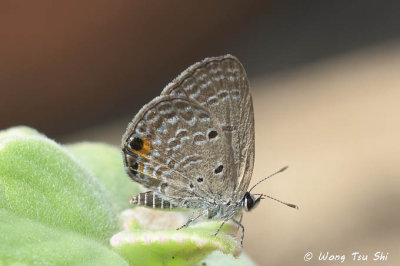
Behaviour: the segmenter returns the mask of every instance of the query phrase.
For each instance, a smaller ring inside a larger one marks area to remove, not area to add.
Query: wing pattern
[[[163,90],[162,94],[143,107],[132,121],[123,137],[122,146],[126,170],[132,179],[177,205],[182,207],[205,208],[210,204],[226,201],[228,199],[241,200],[250,182],[253,167],[254,155],[254,122],[252,102],[247,77],[242,65],[235,57],[228,55],[223,57],[208,58],[188,68]]]

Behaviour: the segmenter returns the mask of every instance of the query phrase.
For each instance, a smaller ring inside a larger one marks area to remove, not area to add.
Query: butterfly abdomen
[[[130,202],[132,204],[153,208],[168,209],[176,208],[176,206],[170,202],[161,198],[158,194],[151,191],[147,191],[149,192],[140,193],[133,197]]]

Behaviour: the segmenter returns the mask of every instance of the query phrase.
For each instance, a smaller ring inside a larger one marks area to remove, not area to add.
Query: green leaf
[[[183,230],[178,232],[175,230],[154,231],[139,230],[135,231],[124,231],[114,235],[111,241],[111,245],[121,254],[130,261],[132,265],[190,265],[196,263],[215,250],[220,250],[224,253],[234,253],[238,251],[238,247],[237,242],[227,235],[221,234],[216,237],[207,232],[188,230]]]
[[[92,237],[106,243],[111,235],[118,230],[117,210],[113,207],[110,196],[89,170],[85,167],[71,154],[61,146],[39,134],[22,134],[15,134],[15,128],[2,135],[2,140],[0,144],[0,208],[6,209],[18,216],[28,218],[46,225],[66,230],[70,230],[83,235]]]
[[[245,265],[250,266],[257,265],[244,253],[243,253],[239,256],[235,258],[234,256],[227,254],[223,254],[223,253],[219,251],[214,251],[216,252],[211,253],[207,258],[196,264],[196,266],[220,266],[224,265],[235,266],[243,266]]]
[[[0,265],[22,264],[33,265],[125,265],[129,264],[117,254],[102,244],[94,240],[72,232],[46,226],[27,218],[20,218],[6,210],[0,208]]]
[[[123,226],[125,230],[114,235],[110,241],[115,250],[126,258],[133,265],[191,265],[198,262],[203,259],[212,252],[217,250],[227,254],[234,254],[236,257],[240,251],[240,246],[237,240],[225,233],[236,231],[236,226],[227,223],[216,237],[214,234],[222,222],[202,222],[179,231],[175,229],[186,222],[187,218],[182,213],[161,211],[138,207],[132,210],[127,210],[122,213],[121,217]]]
[[[108,191],[111,196],[113,201],[118,205],[118,209],[122,210],[129,207],[129,201],[132,197],[134,195],[140,192],[139,185],[131,180],[127,175],[123,169],[123,162],[120,150],[110,145],[98,143],[83,142],[71,145],[67,145],[67,149],[73,153],[87,168],[91,170]]]
[[[0,143],[4,141],[5,139],[10,138],[20,137],[29,136],[44,136],[34,129],[24,126],[17,126],[4,130],[0,131]]]

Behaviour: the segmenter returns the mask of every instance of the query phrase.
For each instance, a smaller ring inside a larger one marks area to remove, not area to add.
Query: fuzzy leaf
[[[0,265],[15,265],[19,264],[24,265],[129,265],[125,260],[106,246],[94,240],[72,232],[46,226],[27,218],[20,218],[6,210],[0,208]]]
[[[30,219],[49,226],[71,231],[92,237],[106,243],[113,232],[118,230],[117,210],[113,207],[109,196],[102,185],[98,182],[90,171],[85,167],[71,154],[61,146],[39,134],[25,134],[21,132],[15,135],[15,129],[2,134],[2,140],[0,144],[0,208],[5,209],[18,216]]]
[[[175,230],[153,231],[148,230],[126,231],[121,232],[113,236],[111,240],[111,245],[133,265],[190,265],[196,263],[215,250],[219,250],[226,254],[231,253],[237,254],[238,248],[237,242],[227,235],[220,234],[216,238],[208,232],[187,229],[179,232]]]
[[[67,149],[73,153],[83,164],[93,172],[98,179],[105,187],[111,196],[113,201],[118,205],[118,209],[122,210],[129,207],[129,201],[132,196],[140,192],[139,185],[131,180],[127,175],[123,169],[122,159],[120,150],[112,146],[100,143],[95,143],[84,142],[71,145],[67,145]]]
[[[227,254],[223,254],[222,252],[218,251],[214,251],[214,252],[210,254],[207,258],[196,264],[196,266],[219,266],[223,265],[236,266],[252,266],[256,265],[245,253],[241,253],[241,255],[235,258],[234,256]]]
[[[4,130],[0,131],[0,143],[6,139],[9,138],[19,137],[30,136],[44,136],[34,129],[24,126],[17,126]]]
[[[133,265],[163,265],[159,263],[167,265],[191,265],[198,262],[203,259],[212,252],[217,250],[227,254],[233,254],[237,256],[241,250],[237,240],[224,232],[235,231],[232,225],[226,224],[216,237],[214,234],[222,222],[205,222],[177,231],[176,228],[183,224],[188,219],[181,213],[152,210],[138,207],[132,210],[126,210],[121,215],[124,231],[118,233],[111,238],[110,242],[114,249],[126,258]]]

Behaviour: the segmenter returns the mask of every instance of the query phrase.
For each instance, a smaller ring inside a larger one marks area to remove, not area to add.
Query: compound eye
[[[248,211],[249,211],[254,207],[254,203],[255,203],[253,198],[250,194],[250,193],[247,192],[245,195],[245,202],[246,206],[245,206]]]

